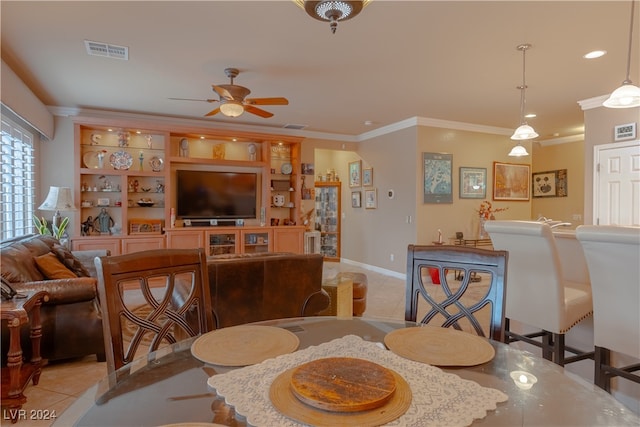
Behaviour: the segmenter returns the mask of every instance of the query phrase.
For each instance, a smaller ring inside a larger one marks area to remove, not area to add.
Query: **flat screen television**
[[[176,170],[177,205],[177,216],[186,219],[235,219],[256,218],[257,200],[257,173],[210,171],[184,170]]]

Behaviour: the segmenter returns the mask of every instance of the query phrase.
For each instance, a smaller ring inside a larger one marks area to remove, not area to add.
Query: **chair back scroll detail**
[[[462,330],[468,325],[477,335],[503,341],[505,330],[505,299],[508,255],[507,251],[495,251],[473,247],[409,245],[407,257],[405,320],[429,324],[439,321],[441,327],[451,327]],[[440,284],[431,285],[427,282],[431,272],[438,277]],[[486,306],[489,310],[488,319],[479,319],[478,315]],[[418,312],[426,314],[418,319]],[[426,302],[426,309],[421,308]]]
[[[173,344],[185,338],[199,335],[213,329],[213,321],[205,252],[201,249],[159,249],[117,256],[97,257],[95,263],[98,275],[98,288],[103,317],[103,326],[108,373],[112,373],[146,352],[152,352],[165,345]]]

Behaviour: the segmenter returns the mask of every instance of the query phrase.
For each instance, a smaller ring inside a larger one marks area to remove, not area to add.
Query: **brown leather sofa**
[[[217,328],[230,326],[271,319],[316,315],[327,307],[330,302],[329,296],[322,288],[322,279],[323,257],[319,254],[264,253],[266,254],[225,255],[211,257],[208,261],[208,270],[212,307]]]
[[[97,294],[97,281],[95,277],[94,257],[108,255],[108,251],[77,251],[72,253],[60,245],[58,240],[50,236],[31,234],[0,242],[0,270],[2,277],[9,281],[12,287],[18,292],[39,289],[49,292],[49,300],[42,305],[41,310],[42,331],[41,352],[43,359],[55,360],[79,357],[96,354],[99,361],[104,361],[104,345],[102,327],[102,321]],[[35,258],[52,252],[61,263],[79,277],[56,279],[47,279],[36,264]],[[29,329],[27,325],[21,331],[22,348],[26,357],[29,357],[30,349]],[[8,349],[8,332],[5,324],[2,324],[2,349]],[[6,363],[6,351],[3,351],[2,360]]]

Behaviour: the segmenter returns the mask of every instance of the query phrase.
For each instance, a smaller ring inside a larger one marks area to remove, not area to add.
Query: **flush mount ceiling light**
[[[633,37],[632,37],[634,22],[634,12],[635,0],[631,0],[631,12],[629,36],[629,42],[627,62],[626,79],[622,82],[622,86],[613,91],[608,99],[602,105],[609,108],[630,108],[640,106],[640,88],[632,84],[630,77],[630,69]]]
[[[519,141],[532,139],[538,137],[538,135],[532,127],[527,124],[525,119],[526,89],[526,73],[525,58],[527,49],[531,48],[530,44],[526,43],[517,46],[517,50],[523,51],[523,72],[522,85],[516,87],[521,91],[520,110],[520,125],[511,137],[511,139]],[[508,155],[519,157],[528,155],[528,153],[524,147],[518,143],[511,151]]]
[[[371,0],[353,1],[330,1],[326,0],[322,1],[294,0],[295,3],[306,11],[308,15],[318,20],[329,22],[332,33],[336,32],[338,22],[350,19],[356,16]]]

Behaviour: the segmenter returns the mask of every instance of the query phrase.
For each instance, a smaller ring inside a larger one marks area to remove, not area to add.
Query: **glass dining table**
[[[232,426],[251,425],[206,383],[212,376],[231,372],[237,368],[208,365],[191,354],[191,345],[198,338],[192,338],[161,349],[122,368],[85,392],[55,421],[54,426],[155,426],[186,423],[211,423]],[[475,366],[442,368],[447,372],[485,387],[496,389],[508,396],[508,400],[497,404],[496,409],[488,411],[478,423],[489,425],[522,426],[560,425],[581,426],[640,426],[640,417],[614,399],[611,395],[548,361],[500,342],[490,341],[496,353],[491,361]],[[414,323],[391,320],[361,318],[339,319],[335,317],[305,317],[260,322],[256,324],[280,327],[294,333],[300,340],[299,350],[321,345],[338,338],[353,335],[369,342],[383,343],[386,335],[394,330],[421,326]],[[529,375],[529,388],[523,386],[518,379],[522,375]]]

